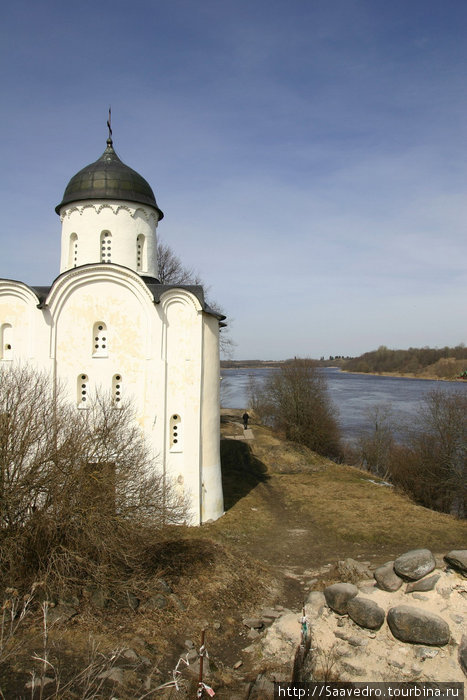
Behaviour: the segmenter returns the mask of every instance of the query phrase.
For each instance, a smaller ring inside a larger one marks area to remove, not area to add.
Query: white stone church
[[[110,392],[116,408],[125,397],[134,402],[137,418],[159,463],[189,499],[192,525],[222,516],[223,504],[219,444],[219,325],[224,317],[207,306],[201,286],[178,286],[161,284],[158,279],[157,226],[163,215],[148,182],[118,158],[109,134],[106,149],[100,158],[72,177],[56,210],[62,225],[60,274],[49,287],[33,287],[19,281],[0,279],[0,364],[11,366],[16,362],[27,363],[47,371],[63,385],[79,411],[86,411],[96,391]]]

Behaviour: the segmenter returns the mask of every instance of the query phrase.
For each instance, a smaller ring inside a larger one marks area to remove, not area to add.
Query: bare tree
[[[192,268],[188,268],[184,266],[180,258],[176,254],[171,247],[159,240],[158,247],[158,255],[159,281],[163,284],[198,285],[202,285],[203,283],[198,273]]]
[[[55,398],[49,379],[44,373],[36,372],[25,366],[7,370],[3,367],[0,371],[0,527],[21,526],[39,506],[45,502],[52,477],[54,461],[62,445],[63,434],[67,421],[61,422],[67,413],[66,409],[59,392]]]
[[[252,406],[263,420],[282,432],[286,438],[303,444],[319,453],[334,457],[339,454],[339,432],[335,415],[335,410],[328,396],[325,378],[316,371],[315,363],[308,359],[296,359],[285,363],[268,377],[262,386],[253,386]]]
[[[75,580],[81,576],[100,575],[105,571],[138,568],[144,564],[143,553],[165,525],[186,520],[186,505],[163,475],[161,466],[148,450],[130,404],[122,402],[117,408],[109,396],[94,396],[87,410],[80,410],[66,402],[60,389],[55,391],[47,375],[27,367],[0,369],[0,569],[5,577],[19,575],[26,570],[30,576],[46,573],[49,579]]]
[[[180,259],[170,246],[159,240],[158,247],[158,255],[159,281],[163,284],[186,285],[200,285],[204,288],[209,306],[217,312],[224,315],[222,307],[216,302],[208,298],[209,287],[204,284],[200,276],[193,268],[185,267]],[[220,328],[220,349],[223,354],[228,357],[232,355],[235,344],[226,327]]]
[[[367,469],[384,479],[388,479],[390,472],[391,460],[392,452],[394,448],[394,433],[392,409],[390,404],[380,404],[375,406],[367,412],[372,424],[372,429],[363,433],[359,436],[357,447],[361,464]]]
[[[401,486],[419,502],[428,507],[465,518],[467,513],[467,397],[463,392],[449,395],[441,391],[435,391],[428,395],[421,409],[414,427],[410,432],[406,446],[395,447],[391,460],[391,477],[393,482]]]
[[[434,487],[437,491],[436,502],[441,509],[466,518],[467,494],[467,398],[465,394],[448,395],[441,391],[435,391],[428,396],[423,406],[416,431],[412,438],[412,446],[418,456],[424,475],[423,481],[430,490]]]

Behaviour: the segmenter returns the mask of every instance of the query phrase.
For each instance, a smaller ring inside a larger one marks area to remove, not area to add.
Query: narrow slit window
[[[93,349],[92,352],[93,357],[108,357],[108,336],[107,327],[105,323],[101,321],[95,323],[93,327],[92,344]]]
[[[76,233],[71,233],[69,241],[69,252],[68,267],[70,268],[78,266],[78,237]]]
[[[79,409],[85,409],[89,408],[89,380],[88,375],[84,374],[78,375],[77,382],[77,404]]]
[[[121,407],[122,403],[123,390],[122,385],[122,374],[117,374],[113,376],[112,383],[112,394],[114,403],[116,407]]]
[[[171,452],[182,452],[182,433],[181,418],[179,414],[173,414],[170,419],[170,448]]]
[[[147,270],[146,249],[146,242],[145,237],[142,233],[137,236],[137,241],[136,252],[137,256],[136,265],[137,271],[143,271]]]
[[[13,360],[13,329],[11,324],[6,323],[1,326],[1,352],[0,357],[4,360]]]
[[[100,256],[101,262],[107,263],[111,263],[112,247],[112,237],[110,231],[101,231],[100,242],[101,249]]]

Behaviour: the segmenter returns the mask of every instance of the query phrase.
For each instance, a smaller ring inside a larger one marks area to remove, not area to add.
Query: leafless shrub
[[[221,305],[211,299],[208,293],[209,287],[204,283],[199,274],[194,268],[185,266],[180,258],[171,247],[162,241],[158,242],[158,279],[162,284],[183,285],[198,285],[203,286],[204,292],[209,298],[208,303],[211,308],[216,310],[220,314],[224,315],[224,311]],[[220,350],[225,357],[231,357],[235,346],[235,343],[230,335],[228,327],[221,327],[219,337]],[[230,319],[230,324],[232,323],[232,319]]]
[[[45,600],[40,607],[42,620],[41,651],[33,654],[31,658],[30,682],[25,685],[30,691],[31,697],[40,700],[44,697],[60,700],[72,697],[78,697],[84,700],[92,700],[102,697],[101,691],[109,673],[121,655],[121,649],[105,654],[100,651],[97,643],[90,637],[87,649],[87,656],[80,669],[70,675],[63,662],[51,660],[54,655],[53,646],[50,641],[50,626],[48,621],[49,603]],[[31,606],[35,596],[35,587],[22,597],[16,589],[9,589],[5,591],[0,620],[0,666],[4,667],[7,662],[17,656],[22,646],[20,629],[31,610]],[[0,698],[6,698],[2,688],[0,683]]]
[[[321,454],[332,457],[339,455],[339,432],[333,406],[328,396],[325,378],[317,372],[315,362],[307,359],[294,359],[283,364],[280,368],[269,375],[262,385],[252,383],[250,393],[250,403],[261,419],[283,433],[286,439],[300,443]]]
[[[47,376],[24,366],[0,371],[0,571],[3,585],[16,585],[23,589],[39,578],[45,581],[47,589],[64,588],[90,577],[97,580],[118,579],[144,569],[146,554],[152,543],[160,538],[160,528],[185,519],[185,504],[178,498],[148,450],[129,403],[116,408],[109,397],[97,396],[88,410],[80,411],[66,403],[59,390],[54,392]]]
[[[102,692],[103,686],[109,678],[110,673],[121,656],[122,650],[118,649],[105,654],[100,651],[97,643],[90,637],[88,649],[88,658],[82,669],[77,672],[65,681],[62,667],[48,665],[53,673],[55,684],[55,690],[49,697],[58,700],[64,700],[68,697],[78,697],[84,700],[96,700],[103,697]]]
[[[372,425],[372,429],[364,432],[360,435],[357,443],[358,463],[369,471],[384,479],[388,478],[390,472],[391,458],[395,443],[394,434],[392,410],[390,404],[380,404],[371,408],[367,413]]]
[[[159,281],[163,284],[200,285],[204,284],[199,275],[194,269],[184,266],[180,258],[170,246],[159,240],[158,247],[158,275]]]
[[[441,391],[435,391],[428,396],[423,405],[413,429],[410,433],[407,446],[399,446],[393,450],[391,460],[391,479],[422,504],[430,508],[450,513],[462,518],[467,516],[467,396],[460,392],[453,395],[448,395]]]
[[[312,649],[312,677],[313,681],[326,682],[334,682],[339,681],[339,676],[337,668],[338,656],[336,642],[328,649]]]
[[[3,663],[9,658],[16,655],[20,645],[17,635],[18,629],[29,611],[34,595],[34,590],[22,596],[14,588],[7,588],[4,593],[3,601],[0,613],[0,662]]]

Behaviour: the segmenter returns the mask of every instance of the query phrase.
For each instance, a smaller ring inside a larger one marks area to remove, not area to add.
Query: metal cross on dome
[[[109,134],[107,142],[110,144],[112,144],[112,137],[111,118],[111,108],[109,105],[109,114],[107,122],[107,126],[109,131]]]

